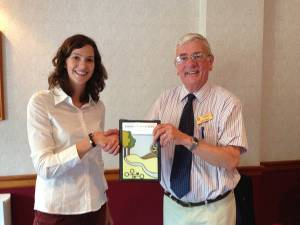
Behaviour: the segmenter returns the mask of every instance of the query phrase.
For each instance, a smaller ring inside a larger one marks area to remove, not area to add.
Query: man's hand
[[[188,135],[180,131],[175,127],[171,124],[159,124],[154,128],[153,133],[154,137],[154,141],[157,141],[159,138],[161,146],[165,146],[170,144],[174,141],[175,145],[182,145],[189,146],[191,141],[191,137]]]
[[[104,132],[104,136],[115,135],[119,135],[119,130],[117,129],[108,129],[108,130]]]
[[[96,132],[93,134],[93,138],[96,144],[101,146],[102,150],[110,154],[116,155],[119,151],[119,133],[117,129],[111,129],[104,132]]]

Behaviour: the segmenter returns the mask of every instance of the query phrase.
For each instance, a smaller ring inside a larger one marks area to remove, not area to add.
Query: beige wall
[[[300,68],[300,13],[300,2],[296,0],[287,1],[281,0],[255,0],[251,1],[243,0],[228,0],[224,1],[210,0],[207,3],[207,35],[213,47],[216,56],[214,72],[211,79],[226,87],[240,97],[244,105],[244,114],[249,144],[249,152],[242,156],[242,165],[252,165],[263,161],[300,160],[300,113],[300,78],[299,74]]]
[[[162,90],[179,83],[173,64],[174,45],[178,37],[186,32],[195,31],[205,33],[211,43],[216,58],[211,80],[227,88],[240,98],[244,106],[244,114],[249,143],[249,152],[242,156],[241,165],[258,165],[260,161],[300,159],[299,142],[299,100],[300,95],[299,86],[299,18],[300,3],[296,0],[283,1],[275,0],[228,0],[224,1],[214,0],[190,0],[186,1],[172,0],[165,1],[159,0],[150,1],[142,0],[120,1],[116,4],[109,0],[94,1],[90,0],[63,1],[59,0],[48,1],[30,0],[0,0],[0,29],[4,34],[4,76],[6,111],[7,119],[0,122],[0,176],[33,173],[26,133],[26,107],[29,97],[37,90],[47,88],[47,75],[52,68],[50,62],[57,48],[66,37],[75,33],[83,33],[92,37],[98,44],[109,73],[109,79],[106,88],[101,96],[106,105],[107,113],[106,128],[117,127],[119,118],[143,118],[149,107]],[[105,167],[109,169],[118,167],[118,159],[105,155]]]
[[[4,74],[5,96],[7,120],[0,122],[0,175],[20,174],[33,173],[32,166],[26,132],[26,106],[31,95],[38,90],[47,88],[47,77],[52,68],[51,61],[57,49],[65,38],[76,33],[83,33],[95,39],[103,56],[103,60],[109,74],[107,85],[101,97],[106,106],[106,128],[117,127],[119,118],[128,118],[143,119],[150,106],[163,89],[179,83],[175,71],[173,60],[174,48],[177,38],[184,33],[198,30],[199,12],[199,0],[188,0],[182,4],[177,0],[160,1],[134,0],[115,1],[107,0],[53,0],[49,1],[31,0],[0,0],[0,28],[4,35]],[[118,157],[112,157],[104,155],[106,168],[118,168]]]
[[[214,70],[210,78],[217,83],[224,86],[240,98],[243,104],[244,115],[249,145],[249,151],[243,155],[241,161],[243,165],[256,165],[260,162],[261,122],[261,95],[263,54],[262,50],[263,44],[263,1],[259,0],[252,1],[240,0],[228,0],[224,1],[210,0],[207,3],[207,36],[211,43],[215,55]]]
[[[300,1],[296,0],[282,1],[284,0],[265,0],[264,39],[264,57],[262,85],[262,99],[263,103],[262,112],[262,129],[261,160],[266,161],[287,160],[300,159],[300,65]]]

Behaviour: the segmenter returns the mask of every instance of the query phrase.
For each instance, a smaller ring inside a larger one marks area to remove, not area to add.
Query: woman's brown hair
[[[65,93],[72,97],[73,91],[69,81],[69,79],[66,67],[66,60],[70,55],[74,49],[78,49],[88,45],[92,46],[94,53],[94,59],[95,67],[92,76],[86,85],[85,91],[80,97],[80,102],[88,102],[89,94],[96,103],[99,99],[99,93],[104,89],[105,85],[105,81],[107,78],[107,72],[105,68],[102,63],[101,57],[95,42],[90,38],[84,35],[78,34],[70,37],[65,40],[58,50],[55,56],[52,60],[52,63],[55,68],[53,72],[49,75],[48,79],[49,89],[53,89],[55,86],[59,86],[63,89]]]

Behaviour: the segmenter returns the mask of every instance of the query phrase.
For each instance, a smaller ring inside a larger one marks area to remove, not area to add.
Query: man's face
[[[196,40],[189,41],[177,47],[176,52],[176,58],[175,62],[177,73],[185,87],[191,92],[196,92],[207,82],[209,73],[212,69],[214,59],[212,55],[209,55],[208,50],[201,40],[196,39]]]

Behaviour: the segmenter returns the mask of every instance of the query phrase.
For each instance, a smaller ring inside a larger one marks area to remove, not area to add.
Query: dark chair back
[[[237,218],[236,225],[254,225],[255,223],[254,217],[253,196],[252,182],[251,178],[245,175],[241,174],[241,178],[234,191],[236,202],[236,206]]]

